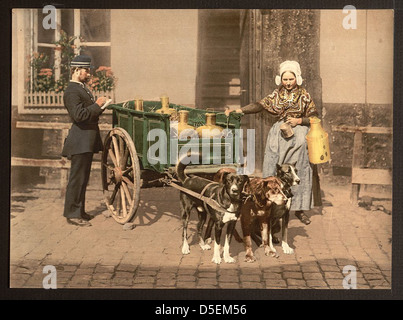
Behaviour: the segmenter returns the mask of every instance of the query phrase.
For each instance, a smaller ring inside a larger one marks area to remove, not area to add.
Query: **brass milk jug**
[[[322,127],[320,123],[322,121],[316,117],[310,117],[310,130],[306,136],[308,147],[309,160],[313,164],[318,164],[328,162],[330,159],[330,155],[328,134]]]
[[[143,99],[137,98],[135,98],[134,101],[134,109],[138,111],[143,111]]]
[[[216,125],[216,114],[214,113],[206,113],[206,125],[198,127],[197,130],[199,137],[204,138],[218,138],[222,137],[222,133],[223,129],[222,127]]]
[[[188,124],[189,111],[185,110],[180,110],[179,113],[178,133],[179,138],[190,138],[195,136],[196,135],[197,137],[197,134],[194,127]]]
[[[169,108],[169,97],[165,96],[161,96],[160,98],[162,107],[155,112],[158,113],[167,114],[171,115],[177,112],[176,111],[176,110],[172,108]]]

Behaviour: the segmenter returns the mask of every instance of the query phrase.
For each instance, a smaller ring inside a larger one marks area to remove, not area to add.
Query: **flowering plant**
[[[111,69],[111,67],[101,66],[95,71],[95,72],[93,76],[91,78],[88,84],[92,90],[97,91],[110,91],[114,89],[116,83],[116,79]]]
[[[44,67],[49,59],[46,55],[35,52],[32,56],[30,63],[31,65],[31,70],[33,70],[32,75],[31,73],[32,78],[28,79],[29,89],[30,92],[46,92],[53,91],[52,89],[54,86],[54,79],[53,70],[50,68],[46,68]]]
[[[60,39],[53,43],[57,46],[53,49],[61,52],[59,68],[60,75],[57,81],[55,78],[55,66],[49,66],[49,56],[42,53],[35,52],[29,57],[30,61],[30,70],[27,82],[28,92],[63,92],[66,88],[70,79],[70,61],[74,58],[76,46],[73,41],[77,38],[69,36],[62,30],[60,33]],[[90,88],[95,91],[110,91],[114,89],[116,82],[116,80],[110,67],[100,66],[91,78],[89,84]]]
[[[53,50],[61,52],[60,57],[60,62],[59,66],[60,76],[56,82],[54,66],[49,66],[49,56],[42,53],[34,52],[30,58],[30,72],[28,82],[28,88],[29,92],[61,92],[65,90],[69,81],[70,73],[70,63],[75,54],[74,51],[75,47],[74,43],[75,37],[68,36],[62,29],[60,35],[60,39],[53,43],[57,46]]]

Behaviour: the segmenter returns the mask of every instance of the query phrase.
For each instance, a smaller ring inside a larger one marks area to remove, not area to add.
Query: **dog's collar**
[[[235,207],[231,201],[230,207],[228,208],[221,208],[227,212],[220,211],[221,216],[223,217],[225,214],[225,213],[236,214],[239,210],[239,206]],[[204,187],[200,194],[202,196],[204,196],[204,194],[208,188],[212,185],[219,185],[219,183],[215,182],[211,182]],[[203,202],[205,210],[208,212],[210,211],[206,202]],[[233,208],[234,211],[231,211],[228,209]],[[212,195],[208,198],[211,199],[212,199],[213,195]]]
[[[283,184],[282,189],[284,195],[288,198],[292,198],[293,196],[292,192],[291,191],[291,187],[289,183],[287,183],[289,182],[284,180],[280,178],[279,179],[282,183]]]
[[[284,195],[285,194],[287,198],[292,198],[293,197],[293,193],[291,192],[291,188],[288,188],[288,189],[284,191]]]

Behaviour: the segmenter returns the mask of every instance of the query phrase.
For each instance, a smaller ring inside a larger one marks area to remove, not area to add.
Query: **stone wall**
[[[300,62],[304,86],[311,94],[321,116],[324,129],[329,133],[332,162],[322,166],[331,169],[334,174],[351,175],[352,153],[354,134],[345,132],[333,132],[331,127],[340,125],[359,126],[393,127],[393,108],[392,104],[393,90],[393,10],[357,10],[357,28],[348,30],[343,27],[343,10],[261,10],[262,18],[261,26],[257,19],[255,37],[253,41],[257,44],[261,43],[261,57],[256,53],[258,62],[255,67],[256,79],[262,79],[255,84],[260,87],[262,92],[256,91],[256,99],[272,92],[277,87],[274,81],[280,63],[285,60],[295,60]],[[392,168],[393,148],[391,135],[363,134],[364,167],[385,169]],[[259,148],[264,148],[268,131],[274,121],[266,112],[255,116],[262,129],[257,130]],[[258,158],[257,167],[262,160]]]
[[[61,130],[26,129],[16,128],[16,121],[40,122],[51,123],[70,123],[71,120],[67,114],[52,115],[18,114],[16,105],[12,107],[11,128],[11,156],[15,157],[39,159],[60,159],[63,145]],[[40,183],[54,183],[58,185],[61,170],[56,168],[22,167],[11,167],[11,188],[17,188],[23,185],[34,185]],[[102,114],[99,123],[112,123],[112,114]],[[101,161],[101,152],[93,156],[95,161]],[[107,132],[101,130],[101,138],[104,139]]]
[[[316,104],[321,108],[322,94],[321,81],[319,71],[319,21],[320,13],[316,10],[262,10],[263,18],[263,54],[262,58],[263,64],[263,76],[262,87],[265,94],[271,93],[276,87],[274,80],[277,74],[280,63],[286,60],[294,60],[299,62],[301,67],[302,76],[304,80],[303,84],[311,94]]]
[[[325,130],[329,133],[329,139],[332,159],[331,164],[334,175],[351,175],[352,152],[354,137],[354,133],[331,131],[332,126],[337,126],[341,125],[367,127],[393,127],[393,114],[391,105],[352,104],[323,104],[323,121]],[[368,168],[385,169],[392,168],[393,150],[393,140],[390,135],[376,134],[367,134],[363,133],[363,166]]]

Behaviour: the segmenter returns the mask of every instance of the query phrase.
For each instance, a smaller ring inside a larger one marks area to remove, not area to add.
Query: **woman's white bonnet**
[[[302,77],[301,76],[301,71],[300,66],[298,62],[288,60],[281,63],[279,69],[279,73],[280,74],[275,77],[275,81],[276,85],[280,85],[281,83],[281,77],[284,72],[289,71],[293,72],[295,74],[296,78],[297,85],[301,85],[303,81]]]

